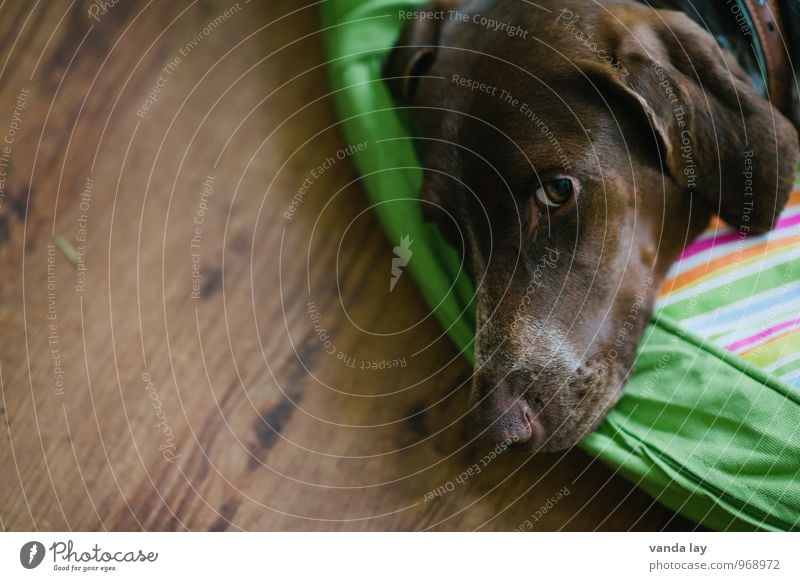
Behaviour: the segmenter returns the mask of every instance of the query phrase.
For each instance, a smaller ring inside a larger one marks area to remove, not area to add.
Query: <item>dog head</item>
[[[662,277],[679,252],[717,213],[745,235],[770,230],[791,189],[797,157],[797,135],[793,125],[750,87],[742,69],[718,47],[713,38],[682,13],[652,9],[635,3],[606,5],[581,1],[522,3],[514,0],[468,3],[456,12],[452,3],[435,3],[405,17],[410,21],[383,69],[392,92],[415,117],[424,154],[424,177],[420,196],[425,214],[463,254],[477,286],[477,329],[470,415],[474,438],[485,442],[551,452],[570,447],[595,428],[620,396]]]

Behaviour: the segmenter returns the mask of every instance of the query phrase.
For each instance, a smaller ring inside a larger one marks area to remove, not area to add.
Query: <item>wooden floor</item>
[[[463,421],[470,370],[442,334],[408,277],[388,293],[392,254],[346,159],[336,158],[343,143],[327,91],[317,9],[294,0],[262,2],[120,2],[102,14],[88,2],[18,2],[0,2],[0,137],[0,170],[5,172],[0,201],[0,378],[0,528],[7,530],[511,530],[515,529],[614,530],[692,527],[579,450],[557,456],[504,456],[489,460],[464,447]],[[292,206],[293,197],[308,178],[306,193]]]

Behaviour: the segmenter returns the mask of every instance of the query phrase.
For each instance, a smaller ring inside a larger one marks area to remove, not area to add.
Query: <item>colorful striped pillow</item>
[[[774,230],[766,235],[745,238],[718,219],[713,220],[708,229],[684,250],[671,269],[658,298],[657,309],[680,322],[682,326],[704,340],[709,341],[737,354],[786,382],[800,388],[800,191],[794,191]]]

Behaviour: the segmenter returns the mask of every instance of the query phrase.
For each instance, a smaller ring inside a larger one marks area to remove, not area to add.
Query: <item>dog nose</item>
[[[538,421],[530,407],[523,398],[513,399],[504,399],[492,405],[487,405],[485,409],[474,410],[470,418],[470,435],[480,447],[504,452],[508,450],[522,450],[533,451],[538,445],[538,437],[542,431],[538,429]],[[478,408],[485,407],[479,403]]]

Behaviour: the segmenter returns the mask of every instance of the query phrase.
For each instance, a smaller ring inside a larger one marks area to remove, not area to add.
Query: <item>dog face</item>
[[[424,212],[463,253],[477,286],[477,324],[475,370],[470,402],[470,423],[475,440],[536,451],[567,449],[595,428],[620,395],[661,279],[681,248],[703,228],[713,211],[746,234],[768,230],[788,198],[797,159],[797,133],[786,119],[748,86],[744,72],[721,52],[712,38],[681,13],[655,10],[634,4],[607,6],[594,2],[544,2],[534,5],[512,1],[470,3],[456,12],[446,2],[428,6],[412,19],[384,67],[390,88],[416,119],[425,156],[421,199]],[[758,168],[756,186],[745,182],[744,167]]]

